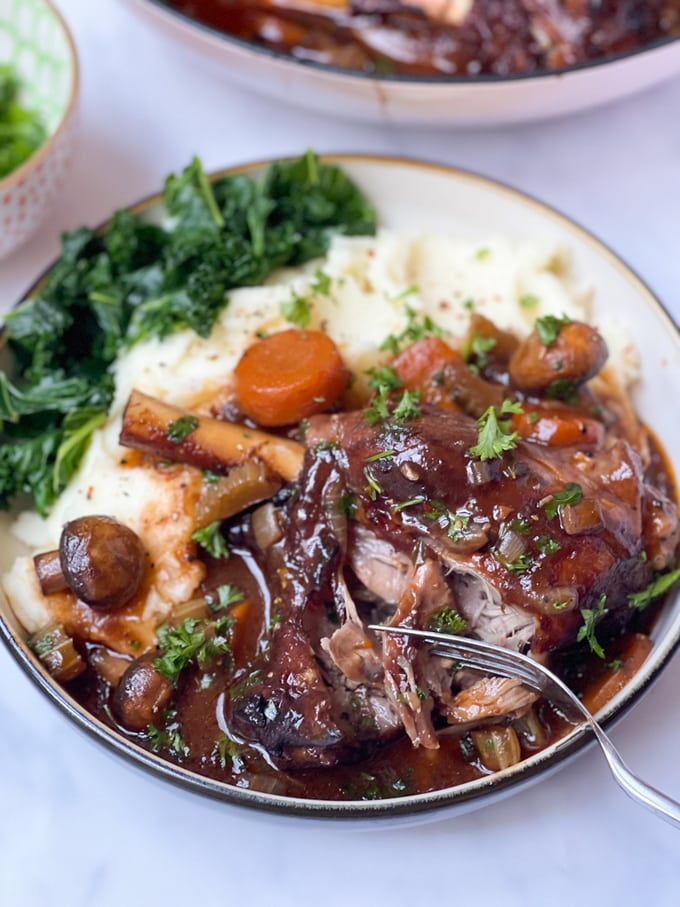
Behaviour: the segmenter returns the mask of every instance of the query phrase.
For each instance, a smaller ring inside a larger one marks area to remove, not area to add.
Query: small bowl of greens
[[[50,0],[0,0],[0,259],[8,255],[29,238],[43,222],[65,178],[74,145],[74,119],[78,89],[78,62],[73,40],[63,19]]]

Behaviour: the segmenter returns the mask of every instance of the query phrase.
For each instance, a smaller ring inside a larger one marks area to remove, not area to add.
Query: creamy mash
[[[492,239],[483,244],[437,235],[407,236],[383,230],[374,238],[335,238],[326,259],[295,270],[280,271],[263,286],[235,290],[207,340],[186,329],[165,339],[144,341],[119,357],[114,366],[116,394],[107,422],[96,432],[79,470],[46,519],[33,512],[22,513],[13,525],[13,534],[33,552],[57,548],[63,523],[85,514],[108,514],[137,531],[151,557],[151,578],[142,603],[131,618],[135,640],[151,645],[155,628],[178,603],[188,600],[203,577],[203,566],[193,557],[193,511],[201,479],[196,470],[176,466],[166,474],[146,467],[118,443],[122,412],[132,389],[199,412],[205,411],[210,400],[228,390],[231,374],[244,349],[261,335],[290,327],[280,309],[296,297],[309,301],[310,328],[322,328],[332,337],[357,381],[365,380],[365,371],[380,361],[379,347],[386,336],[402,332],[412,311],[419,317],[428,316],[449,333],[452,344],[465,335],[472,310],[522,337],[529,333],[536,319],[549,314],[587,319],[588,292],[571,282],[565,249],[547,242]],[[57,619],[40,590],[30,557],[19,558],[2,582],[18,618],[31,633]],[[610,361],[620,374],[633,378],[636,361],[626,340],[609,333],[601,326],[610,348]],[[106,620],[89,628],[94,637],[110,644]],[[328,277],[320,291],[319,271]]]

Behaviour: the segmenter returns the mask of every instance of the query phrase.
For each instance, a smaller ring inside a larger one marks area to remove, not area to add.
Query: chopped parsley
[[[531,526],[531,522],[520,514],[509,522],[509,528],[522,535],[526,535],[530,532]]]
[[[370,495],[371,500],[375,500],[377,496],[383,493],[383,488],[376,479],[369,467],[368,466],[364,468],[364,474],[368,483],[369,497]]]
[[[406,346],[430,336],[439,337],[445,336],[447,331],[436,324],[428,314],[420,318],[417,312],[407,305],[406,310],[408,322],[405,328],[399,335],[389,335],[380,346],[380,350],[397,353]]]
[[[554,493],[544,506],[544,510],[549,520],[555,518],[562,507],[577,504],[583,499],[583,494],[581,486],[576,483],[568,483],[563,490]]]
[[[358,506],[351,491],[344,489],[340,495],[338,502],[338,511],[349,519],[353,519],[356,515],[358,508]]]
[[[470,522],[470,515],[449,510],[442,502],[435,500],[426,500],[422,518],[438,522],[441,527],[446,529],[448,537],[453,541],[457,541],[462,538]]]
[[[391,398],[392,391],[386,385],[381,385],[378,391],[365,411],[364,415],[367,422],[371,427],[383,422],[393,421],[400,424],[419,417],[421,413],[419,404],[420,398],[419,392],[414,392],[404,389],[399,397]],[[393,403],[391,412],[388,403]]]
[[[434,613],[431,617],[429,624],[429,628],[436,632],[445,633],[455,635],[461,635],[466,631],[467,623],[465,619],[453,608],[444,608]]]
[[[234,604],[241,602],[245,600],[245,596],[242,590],[234,584],[227,583],[219,586],[215,589],[216,599],[214,596],[206,597],[209,609],[213,613],[227,608]]]
[[[474,333],[466,342],[463,348],[463,358],[468,362],[473,359],[476,359],[479,365],[484,365],[488,360],[487,353],[496,346],[497,342],[495,338],[491,337],[487,337]]]
[[[534,327],[537,334],[540,340],[544,345],[549,347],[555,344],[561,328],[566,324],[570,323],[571,319],[565,315],[561,318],[551,315],[536,319]]]
[[[173,443],[178,444],[185,440],[189,435],[197,429],[199,423],[197,418],[191,414],[187,414],[178,418],[168,426],[167,435],[168,440]]]
[[[317,269],[314,276],[314,280],[310,285],[310,290],[315,294],[329,297],[332,285],[332,277],[320,269]]]
[[[215,559],[224,558],[229,556],[229,550],[225,541],[220,531],[221,521],[217,520],[204,527],[197,530],[191,535],[191,539],[196,542]]]
[[[400,512],[406,509],[423,503],[427,499],[422,495],[417,497],[400,502],[394,505],[392,509],[396,513]]]
[[[370,376],[367,384],[377,392],[380,392],[383,387],[390,391],[394,391],[404,385],[393,366],[385,366],[379,369],[371,369],[366,373]]]
[[[241,769],[242,763],[236,743],[225,734],[221,732],[216,739],[215,744],[214,752],[219,761],[220,767],[225,769],[229,761],[235,769]]]
[[[514,574],[519,574],[524,572],[529,569],[533,561],[530,552],[524,552],[517,557],[514,561],[510,561],[499,553],[493,552],[495,558],[508,570]]]
[[[191,664],[196,662],[202,669],[215,658],[226,656],[231,652],[226,633],[233,624],[233,619],[227,615],[214,620],[208,620],[196,618],[187,618],[176,627],[166,624],[157,627],[158,646],[162,654],[154,660],[154,666],[176,686],[183,670]]]
[[[311,311],[310,302],[307,298],[299,296],[294,296],[290,301],[280,303],[280,311],[282,316],[288,321],[301,329],[305,329],[309,326],[311,318]]]
[[[642,591],[628,595],[628,603],[631,608],[641,610],[645,609],[653,600],[659,597],[669,590],[674,583],[680,579],[680,568],[676,570],[659,575]]]
[[[393,457],[397,451],[394,449],[388,449],[377,453],[366,458],[366,462],[369,463],[377,461],[383,459],[387,459]]]
[[[595,629],[600,620],[609,612],[605,605],[607,597],[606,594],[602,594],[599,599],[595,609],[580,609],[583,620],[583,624],[579,629],[577,636],[577,642],[587,641],[591,651],[599,657],[604,658],[605,654],[603,649],[595,635]]]
[[[407,389],[405,389],[398,400],[397,404],[393,411],[392,416],[393,420],[399,423],[403,423],[410,420],[418,418],[421,413],[419,404],[420,398],[420,393],[416,391],[412,392]]]
[[[514,449],[517,445],[518,433],[510,431],[509,422],[501,417],[512,414],[521,414],[523,410],[520,403],[504,399],[499,412],[495,406],[490,406],[477,421],[479,429],[477,444],[469,449],[469,454],[478,457],[483,461],[501,457],[504,452]]]
[[[550,554],[555,553],[561,549],[560,543],[547,535],[540,535],[535,539],[536,546],[541,553],[546,554]]]
[[[536,307],[539,303],[539,299],[535,295],[529,294],[525,294],[520,298],[519,303],[520,307],[524,309],[528,309]]]

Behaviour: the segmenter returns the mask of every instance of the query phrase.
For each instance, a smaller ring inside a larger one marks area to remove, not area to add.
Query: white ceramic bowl
[[[668,418],[668,393],[680,379],[680,335],[662,306],[640,279],[599,240],[559,213],[506,186],[460,170],[402,160],[360,156],[325,158],[341,164],[376,206],[380,225],[408,232],[427,230],[466,237],[478,243],[493,235],[540,239],[561,244],[571,250],[573,278],[593,288],[592,315],[596,323],[611,321],[627,327],[636,340],[643,374],[635,392],[635,404],[668,452],[676,474],[680,474],[680,421]],[[0,593],[0,634],[30,679],[82,729],[125,758],[178,785],[232,803],[281,814],[321,817],[336,821],[369,819],[404,824],[481,807],[504,795],[515,792],[560,767],[589,741],[588,733],[579,728],[541,752],[504,771],[453,788],[389,800],[337,802],[286,797],[244,789],[200,776],[150,753],[93,717],[53,680],[25,643],[25,634]],[[657,676],[680,643],[680,596],[676,593],[665,606],[653,630],[653,651],[634,678],[598,715],[605,724],[624,715]],[[8,532],[9,518],[4,514],[0,520],[0,573],[6,569],[21,549]],[[163,214],[159,195],[134,208],[156,221]],[[255,164],[227,172],[259,173],[265,164]],[[664,727],[658,727],[658,745],[663,745]]]
[[[407,76],[373,76],[315,63],[297,61],[288,56],[233,38],[171,9],[161,0],[127,0],[153,27],[162,30],[199,65],[209,66],[216,75],[263,94],[325,114],[332,110],[334,116],[383,124],[417,124],[437,126],[467,126],[494,125],[553,117],[591,108],[634,93],[680,73],[680,39],[667,39],[616,57],[540,74],[505,76],[421,77]]]
[[[75,115],[78,93],[79,71],[75,46],[65,21],[51,0],[0,0],[0,62],[13,64],[22,83],[21,103],[39,112],[46,126],[47,139],[21,166],[0,180],[0,259],[8,255],[31,237],[45,219],[64,181],[73,152],[75,137]]]

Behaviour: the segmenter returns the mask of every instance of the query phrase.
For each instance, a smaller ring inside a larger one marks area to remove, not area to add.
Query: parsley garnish
[[[367,384],[377,392],[380,392],[383,387],[388,391],[393,391],[404,385],[397,373],[395,368],[391,366],[385,366],[379,369],[371,369],[366,373],[370,376]]]
[[[420,393],[416,391],[412,392],[407,389],[405,389],[398,401],[396,406],[393,411],[392,417],[397,423],[402,423],[419,417],[421,413],[419,405],[420,397]]]
[[[485,336],[478,334],[474,334],[467,340],[462,351],[464,360],[469,361],[474,357],[479,361],[480,365],[484,365],[488,360],[487,353],[496,346],[497,342],[495,338]]]
[[[393,506],[392,510],[396,513],[400,512],[403,510],[423,503],[426,499],[423,495],[407,500],[401,502]]]
[[[191,535],[191,539],[199,544],[214,558],[223,558],[229,556],[229,550],[224,539],[221,534],[220,529],[220,520],[217,520],[204,527],[197,530]]]
[[[214,596],[206,596],[209,609],[213,613],[217,611],[225,609],[244,600],[245,596],[241,589],[233,584],[228,583],[218,586],[215,590],[216,600]]]
[[[313,293],[324,296],[329,296],[332,284],[332,277],[320,269],[317,269],[314,276],[314,280],[310,285],[310,289]]]
[[[468,454],[478,457],[483,461],[501,457],[503,453],[516,447],[519,436],[516,431],[511,433],[508,420],[502,420],[502,416],[514,413],[520,415],[523,411],[521,404],[507,399],[503,401],[499,412],[494,406],[490,406],[486,411],[477,421],[479,431],[477,444],[470,448]]]
[[[391,420],[400,424],[420,416],[420,409],[419,405],[420,395],[418,391],[414,392],[404,389],[400,397],[395,398],[396,405],[394,405],[391,414],[388,404],[392,392],[387,385],[381,385],[364,414],[367,422],[370,426],[374,426],[381,422]]]
[[[154,665],[158,671],[166,676],[176,686],[182,671],[193,662],[204,668],[214,658],[226,655],[230,652],[230,646],[225,634],[234,621],[227,615],[214,620],[205,620],[197,618],[186,618],[177,628],[165,623],[157,628],[158,644],[162,654],[154,660]]]
[[[166,724],[164,728],[159,728],[153,724],[148,725],[146,731],[153,752],[157,753],[165,748],[174,753],[178,758],[182,759],[189,755],[189,749],[182,736],[180,726],[176,719],[176,711],[170,709],[165,715]]]
[[[353,519],[356,515],[358,508],[358,506],[355,501],[352,492],[347,489],[344,489],[341,494],[338,501],[338,511],[349,519]]]
[[[406,310],[408,320],[406,328],[399,335],[389,335],[380,346],[380,350],[398,353],[403,347],[430,336],[439,337],[445,336],[447,332],[435,323],[429,315],[419,317],[415,310],[407,305]]]
[[[377,496],[383,493],[383,488],[376,479],[369,467],[365,467],[363,471],[368,483],[369,493],[371,500],[375,500]]]
[[[423,512],[423,518],[438,522],[441,527],[446,529],[448,537],[453,541],[457,541],[462,538],[467,528],[470,521],[470,515],[449,510],[442,502],[435,500],[427,500],[425,508]]]
[[[198,419],[194,416],[189,414],[180,417],[168,426],[167,434],[168,440],[175,444],[179,444],[189,436],[198,426]]]
[[[539,303],[539,299],[535,295],[529,294],[525,294],[520,298],[519,303],[520,307],[526,309],[533,308]]]
[[[467,627],[467,621],[453,608],[444,608],[434,613],[430,618],[429,627],[432,631],[456,635],[460,635],[464,633]]]
[[[553,315],[547,315],[543,317],[536,319],[534,327],[539,338],[544,345],[549,347],[555,344],[561,328],[572,320],[567,315],[563,315],[561,319]]]
[[[237,745],[228,737],[224,733],[220,733],[215,742],[214,754],[218,757],[221,769],[225,769],[228,761],[230,761],[234,767],[238,769],[242,766],[242,761],[239,755]]]
[[[550,499],[543,507],[548,519],[552,519],[556,517],[561,507],[579,503],[583,498],[583,493],[580,485],[576,483],[568,483],[562,491],[555,492]]]
[[[539,551],[544,554],[551,554],[561,550],[561,544],[547,535],[541,535],[536,538],[536,545]]]
[[[517,557],[514,561],[509,561],[497,552],[493,552],[495,558],[508,570],[514,574],[524,573],[532,565],[532,555],[528,552],[524,552]]]
[[[383,459],[387,459],[393,457],[397,451],[394,449],[389,449],[377,453],[366,458],[366,462],[369,463],[377,461]]]
[[[648,606],[653,600],[659,597],[669,590],[674,583],[680,578],[680,569],[678,569],[658,576],[642,591],[628,595],[628,603],[631,608],[642,610]]]
[[[595,628],[598,622],[609,612],[605,605],[607,597],[606,594],[602,594],[599,599],[595,609],[581,609],[581,613],[584,623],[580,628],[577,635],[577,643],[586,640],[592,652],[601,658],[605,657],[604,650],[596,638],[595,633]]]
[[[304,297],[294,296],[291,300],[280,304],[280,311],[283,317],[289,322],[302,329],[308,328],[311,318],[311,312],[310,303],[308,299]]]

